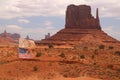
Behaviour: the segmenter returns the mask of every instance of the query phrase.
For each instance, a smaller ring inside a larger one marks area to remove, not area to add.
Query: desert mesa
[[[96,17],[94,18],[91,13],[91,7],[87,5],[80,5],[78,6],[74,5],[70,5],[67,7],[66,14],[66,19],[65,28],[59,31],[54,35],[46,39],[41,40],[40,42],[36,42],[36,44],[40,46],[51,44],[55,45],[57,47],[63,47],[67,48],[68,47],[73,47],[71,48],[78,46],[76,47],[86,45],[94,46],[102,44],[109,45],[118,45],[119,47],[120,42],[117,40],[113,38],[103,31],[100,25],[99,12],[97,7],[96,12]]]

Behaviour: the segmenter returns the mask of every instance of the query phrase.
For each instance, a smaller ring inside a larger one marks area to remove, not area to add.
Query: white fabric
[[[19,41],[19,47],[22,48],[35,48],[35,42],[33,40],[29,40],[20,38]]]

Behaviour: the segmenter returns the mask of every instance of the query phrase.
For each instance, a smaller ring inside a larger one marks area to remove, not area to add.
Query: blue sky
[[[30,38],[39,40],[45,37],[43,36],[49,32],[53,35],[54,34],[61,29],[63,29],[65,24],[65,12],[67,5],[72,4],[80,5],[81,4],[86,4],[91,6],[92,11],[92,15],[95,16],[96,7],[97,8],[99,8],[99,12],[101,25],[102,29],[107,33],[117,39],[120,40],[120,0],[111,0],[107,1],[103,0],[33,0],[0,0],[0,32],[1,34],[4,30],[8,30],[6,31],[12,33],[17,33],[21,34],[21,37],[25,38],[27,34],[28,36],[29,34]]]

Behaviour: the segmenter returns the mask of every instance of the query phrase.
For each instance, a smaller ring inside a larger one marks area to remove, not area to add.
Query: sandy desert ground
[[[0,47],[0,80],[120,80],[120,58],[119,51],[120,49],[115,47],[111,49],[109,46],[105,46],[105,48],[103,49],[98,49],[100,48],[95,49],[91,49],[88,47],[87,49],[83,47],[84,48],[72,48],[74,49],[69,48],[65,48],[61,49],[57,48],[39,48],[39,47],[33,50],[33,55],[35,55],[34,59],[28,60],[18,59],[18,54],[17,56],[18,51],[18,47],[13,47],[7,46],[9,47]],[[36,56],[37,54],[41,54],[38,56]]]

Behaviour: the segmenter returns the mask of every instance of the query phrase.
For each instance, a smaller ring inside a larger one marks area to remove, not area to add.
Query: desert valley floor
[[[98,79],[105,80],[120,80],[120,55],[119,48],[114,47],[112,48],[108,47],[110,46],[105,46],[104,49],[103,49],[99,47],[95,49],[90,49],[89,47],[77,48],[65,48],[61,49],[57,48],[39,48],[39,47],[32,51],[36,58],[29,60],[18,59],[18,47],[12,47],[6,46],[8,47],[1,47],[0,50],[0,80],[41,80],[47,80],[49,79],[54,80],[52,79],[60,80],[56,78],[64,78],[68,79],[70,78],[74,80],[74,78],[78,79],[76,78],[83,77],[88,77],[95,78],[90,80],[96,80]],[[84,79],[80,78],[82,79],[80,80],[86,80]],[[89,78],[88,80],[89,80],[91,79]]]

